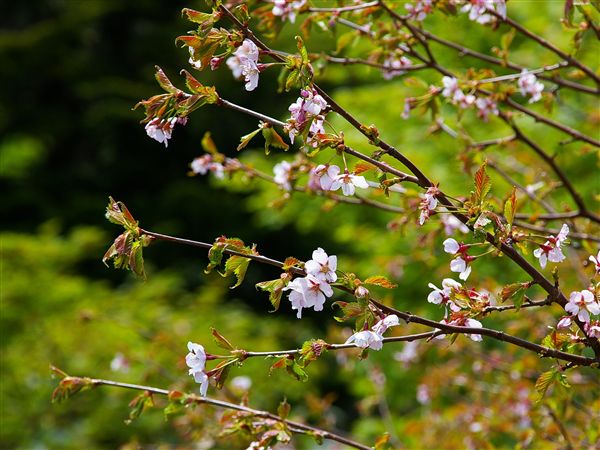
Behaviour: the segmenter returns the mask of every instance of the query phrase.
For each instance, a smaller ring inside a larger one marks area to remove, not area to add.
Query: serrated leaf
[[[300,262],[297,258],[293,257],[288,257],[284,260],[282,268],[285,272],[289,270],[300,263]]]
[[[279,277],[278,279],[262,282],[256,284],[256,288],[264,291],[269,292],[269,300],[274,308],[273,312],[278,310],[285,285],[285,281]]]
[[[240,138],[240,143],[236,149],[238,151],[240,151],[247,146],[252,139],[261,131],[261,127],[245,135]]]
[[[159,66],[155,66],[156,71],[155,76],[156,80],[163,90],[171,94],[175,94],[180,91],[172,83],[161,68]]]
[[[239,286],[243,281],[248,267],[251,260],[237,255],[233,255],[228,258],[225,264],[225,271],[222,275],[225,277],[234,274],[236,277],[236,283],[229,289],[233,289]]]
[[[386,277],[379,275],[377,276],[372,276],[368,278],[364,281],[364,284],[375,285],[388,289],[392,289],[397,287],[397,285],[389,281]]]
[[[308,53],[306,48],[304,44],[304,42],[300,36],[295,36],[297,47],[300,53],[302,61],[303,64],[307,64],[309,61]]]
[[[485,199],[491,188],[491,181],[486,171],[487,161],[485,161],[480,167],[475,174],[474,180],[475,188],[475,201],[477,205],[482,205]]]
[[[280,358],[272,365],[271,366],[269,370],[269,377],[275,369],[282,369],[286,367],[287,365],[288,358],[289,357],[285,356],[281,358]]]
[[[219,347],[224,349],[227,350],[234,350],[234,348],[230,342],[213,327],[211,327],[211,333],[215,342]]]
[[[515,311],[519,311],[519,310],[523,303],[526,289],[529,287],[529,283],[512,283],[514,284],[505,285],[502,289],[499,294],[502,303],[507,300],[512,298],[515,306]]]
[[[205,273],[209,273],[216,267],[220,265],[224,254],[225,246],[216,242],[209,250],[208,256],[209,260],[209,265],[208,263],[206,270],[205,268]]]
[[[545,395],[548,389],[551,385],[555,379],[555,369],[548,371],[541,374],[536,381],[535,386],[538,395],[536,401],[537,402],[541,401]]]

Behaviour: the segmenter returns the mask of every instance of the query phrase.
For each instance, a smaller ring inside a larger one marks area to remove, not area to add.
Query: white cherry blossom
[[[292,167],[290,163],[286,161],[282,161],[274,166],[273,170],[274,172],[274,182],[282,188],[287,191],[291,191],[291,185]]]
[[[306,273],[326,282],[331,283],[337,281],[336,267],[337,269],[337,256],[335,255],[328,256],[326,252],[320,247],[312,252],[312,260],[308,260],[305,264]]]
[[[600,321],[596,320],[585,324],[585,330],[588,336],[600,339]]]
[[[192,342],[188,342],[187,347],[189,352],[186,356],[186,363],[189,368],[195,370],[204,370],[206,361],[206,354],[203,346]]]
[[[363,176],[359,176],[352,173],[349,173],[347,169],[342,174],[338,174],[334,180],[331,186],[330,190],[335,191],[341,187],[344,195],[349,196],[354,195],[356,187],[363,189],[369,188],[369,186],[366,180]]]
[[[488,122],[489,115],[499,115],[499,112],[496,101],[495,103],[491,98],[484,97],[482,98],[477,98],[475,103],[477,110],[477,114],[484,122]]]
[[[596,299],[592,291],[586,290],[572,292],[570,295],[569,301],[565,306],[565,310],[570,313],[577,316],[580,321],[585,322],[590,322],[590,314],[596,315],[600,314],[600,304]]]
[[[438,205],[438,201],[436,197],[440,192],[438,188],[434,186],[428,188],[425,194],[419,194],[422,200],[419,206],[420,211],[419,224],[423,225],[430,216],[431,212],[433,212]]]
[[[391,55],[385,59],[383,63],[382,74],[384,79],[390,80],[397,76],[403,75],[407,71],[403,69],[413,66],[411,60],[403,56]]]
[[[462,285],[458,282],[449,278],[447,278],[442,281],[442,289],[440,289],[432,283],[427,284],[429,288],[434,290],[429,294],[427,298],[428,302],[435,304],[439,304],[446,305],[454,312],[460,311],[460,307],[450,300],[450,296],[453,290],[458,290],[462,288]]]
[[[399,325],[399,319],[397,315],[393,314],[387,316],[383,319],[379,321],[372,327],[372,331],[380,335],[382,335],[386,332],[388,328]]]
[[[189,369],[188,374],[193,377],[196,383],[200,384],[200,395],[204,397],[206,396],[207,391],[209,383],[209,379],[207,374],[202,370]]]
[[[174,117],[170,119],[162,119],[156,118],[152,120],[145,125],[145,129],[148,136],[160,143],[164,143],[166,148],[168,145],[168,141],[171,137],[173,128],[177,121],[177,117]]]
[[[288,20],[292,23],[294,23],[298,13],[301,8],[306,4],[306,0],[273,0],[274,6],[272,10],[273,15],[281,17],[282,21]]]
[[[543,92],[544,86],[541,82],[539,82],[534,74],[530,73],[526,70],[523,70],[518,80],[518,84],[520,91],[523,96],[530,96],[529,103],[533,103],[539,101],[541,98],[541,93]]]
[[[466,260],[461,256],[459,256],[451,261],[450,270],[453,272],[459,273],[459,278],[465,282],[468,278],[472,269]]]
[[[238,47],[231,57],[226,60],[226,64],[232,71],[234,78],[240,78],[243,76],[246,82],[245,86],[246,90],[251,91],[257,87],[260,72],[258,65],[259,49],[251,40],[245,39],[240,47]]]
[[[291,290],[288,298],[292,304],[292,309],[297,310],[297,318],[301,318],[302,309],[312,307],[316,311],[322,311],[326,297],[330,297],[334,294],[331,286],[325,281],[319,279],[309,274],[307,277],[295,279],[286,286],[283,290]]]
[[[545,268],[548,260],[555,263],[560,263],[566,258],[562,252],[561,247],[565,242],[569,231],[569,225],[563,224],[561,229],[557,236],[549,236],[547,241],[532,253],[534,256],[539,259],[541,268]]]
[[[443,243],[445,253],[454,254],[458,253],[461,248],[461,246],[456,240],[452,238],[447,238]]]
[[[340,169],[337,165],[326,165],[320,164],[315,169],[315,173],[317,176],[319,181],[319,185],[322,190],[327,191],[331,190],[331,188],[338,175],[339,175]]]
[[[347,344],[354,343],[355,346],[362,348],[370,348],[374,350],[380,350],[383,346],[383,337],[379,334],[373,331],[366,330],[353,334],[345,343]]]
[[[439,323],[450,325],[452,325],[473,328],[482,328],[483,326],[480,321],[461,315],[457,315],[449,319],[444,319]],[[468,334],[468,337],[472,340],[477,342],[482,341],[482,336],[478,334]],[[437,336],[437,339],[441,339],[445,337],[445,333]]]

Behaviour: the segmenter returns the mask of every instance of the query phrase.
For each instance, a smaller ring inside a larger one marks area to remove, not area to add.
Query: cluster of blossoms
[[[205,396],[208,388],[208,376],[204,371],[207,358],[205,351],[202,345],[190,342],[188,342],[187,347],[189,351],[185,358],[187,366],[189,367],[189,375],[193,376],[196,383],[200,383],[200,392],[201,396]]]
[[[533,251],[533,255],[538,258],[542,269],[546,267],[547,261],[558,263],[562,262],[566,258],[562,251],[561,246],[566,240],[569,230],[569,225],[563,224],[561,229],[557,236],[548,236],[548,240],[544,244],[540,244],[539,248]]]
[[[254,90],[258,85],[260,69],[258,62],[259,54],[259,49],[251,40],[245,39],[240,47],[238,47],[231,57],[229,57],[226,61],[227,66],[232,70],[233,75],[237,80],[243,76],[246,83],[244,88],[248,91]]]
[[[419,205],[420,214],[419,219],[419,225],[423,225],[429,218],[432,212],[434,211],[438,204],[437,196],[440,192],[436,186],[430,186],[424,194],[419,194],[422,199]]]
[[[301,318],[302,308],[314,308],[315,311],[322,311],[325,300],[333,295],[333,291],[330,283],[337,281],[336,267],[337,269],[337,258],[335,255],[329,256],[321,247],[312,252],[312,259],[306,262],[304,268],[306,273],[306,277],[299,277],[290,282],[283,290],[287,290],[291,291],[288,297],[292,305],[292,309],[297,310],[297,318]]]
[[[399,325],[399,318],[395,315],[389,315],[379,321],[369,330],[364,330],[354,334],[347,339],[346,344],[354,343],[355,346],[362,348],[370,348],[374,350],[380,350],[383,346],[383,334],[386,332],[388,328]]]
[[[384,79],[389,80],[397,76],[403,75],[406,71],[405,69],[412,66],[412,61],[406,57],[396,54],[392,54],[387,57],[383,62],[382,74]]]
[[[427,17],[427,15],[433,12],[433,0],[417,0],[414,4],[410,3],[406,4],[405,7],[408,13],[408,18],[413,20],[422,21]]]
[[[225,158],[223,162],[217,162],[211,154],[207,153],[202,156],[194,159],[190,164],[191,171],[195,174],[200,175],[205,175],[209,172],[212,172],[216,178],[223,179],[226,171],[237,170],[240,166],[238,159]]]
[[[313,135],[324,134],[323,123],[324,117],[321,113],[329,106],[324,98],[317,93],[313,88],[301,89],[300,97],[287,109],[291,112],[291,117],[288,121],[284,129],[289,135],[290,140],[293,144],[296,135],[302,132],[310,124],[309,132]]]
[[[541,94],[544,89],[544,86],[541,82],[537,81],[537,77],[533,74],[526,71],[528,70],[523,70],[518,80],[518,84],[520,91],[523,96],[531,96],[529,103],[534,103],[541,99]]]
[[[312,180],[311,187],[327,191],[336,191],[341,188],[344,195],[349,196],[354,195],[356,188],[366,189],[370,186],[364,177],[349,172],[347,168],[341,173],[341,169],[336,165],[326,165],[320,164],[310,172]]]
[[[272,10],[273,15],[280,17],[283,21],[288,20],[292,23],[294,23],[296,19],[298,13],[306,4],[306,0],[274,0],[273,2],[274,6]]]
[[[469,316],[469,311],[463,311],[457,302],[453,300],[459,296],[463,298],[469,305],[478,305],[479,309],[489,305],[491,300],[488,292],[479,292],[473,289],[466,289],[458,282],[449,278],[442,280],[442,288],[440,289],[432,283],[427,284],[433,290],[427,297],[428,302],[434,304],[443,305],[445,308],[445,318],[439,323],[476,328],[481,328],[482,324]],[[469,334],[470,338],[475,341],[482,341],[481,336],[476,334]],[[446,335],[439,335],[438,338],[442,339]],[[447,314],[450,310],[450,315]]]
[[[145,125],[145,129],[148,136],[160,143],[164,143],[166,148],[168,145],[168,141],[171,137],[174,126],[177,124],[185,125],[187,122],[187,117],[173,117],[169,119],[162,119],[157,117],[150,121]]]
[[[448,238],[443,242],[444,250],[445,252],[457,256],[451,261],[450,268],[452,272],[459,273],[459,278],[465,282],[468,278],[472,269],[469,263],[475,259],[475,257],[468,255],[468,250],[469,246],[465,244],[459,243],[453,238]]]
[[[478,117],[487,122],[489,115],[498,115],[499,111],[496,103],[491,98],[485,97],[478,98],[472,94],[465,94],[459,86],[457,78],[446,76],[442,78],[443,87],[442,92],[442,96],[449,99],[451,103],[459,106],[460,108],[465,109],[475,106],[477,110]]]
[[[506,7],[505,0],[468,0],[465,5],[461,9],[462,12],[468,12],[470,20],[483,24],[491,23],[495,22],[496,18],[490,11],[494,11],[506,19]]]

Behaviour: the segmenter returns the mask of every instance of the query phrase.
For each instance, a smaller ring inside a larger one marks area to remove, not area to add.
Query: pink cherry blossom
[[[292,309],[297,310],[297,318],[301,318],[302,308],[314,308],[315,311],[322,311],[326,297],[330,297],[334,294],[331,286],[325,281],[309,275],[303,278],[296,278],[286,286],[283,290],[290,290],[289,299],[292,304]]]
[[[590,263],[591,261],[594,265],[595,271],[596,273],[600,273],[600,251],[598,251],[598,253],[596,256],[590,255],[588,259],[589,259]]]
[[[600,339],[600,322],[599,320],[595,320],[585,324],[585,331],[588,336]]]
[[[447,278],[442,281],[442,289],[440,289],[432,283],[427,284],[433,291],[427,296],[427,301],[434,304],[441,304],[447,306],[454,312],[460,311],[460,307],[450,300],[451,294],[454,291],[460,290],[463,286],[458,282],[449,278]]]
[[[272,12],[274,16],[279,16],[283,21],[288,20],[292,23],[294,23],[297,15],[301,8],[306,4],[306,0],[273,0],[274,6]]]
[[[211,154],[208,153],[200,157],[194,159],[190,164],[191,171],[195,174],[204,175],[208,173],[209,171],[214,173],[215,177],[221,180],[224,176],[225,167],[221,163],[215,162]]]
[[[466,317],[464,314],[455,314],[450,317],[450,320],[444,319],[439,323],[450,325],[473,328],[482,328],[482,323],[474,319]],[[477,342],[482,341],[482,336],[478,334],[468,334],[468,337],[472,340]],[[436,337],[439,339],[444,338],[445,334],[440,335]]]
[[[312,260],[308,260],[305,264],[305,269],[306,273],[326,282],[331,283],[337,281],[336,267],[337,269],[337,256],[335,255],[328,256],[326,252],[320,247],[312,252]]]
[[[331,185],[330,190],[335,191],[341,187],[344,195],[349,196],[354,195],[356,187],[363,189],[369,188],[369,186],[366,180],[363,176],[359,176],[352,173],[349,173],[347,169],[342,174],[338,174]]]
[[[322,190],[327,191],[331,190],[331,188],[338,175],[339,175],[340,169],[337,165],[325,165],[321,164],[314,169],[315,173],[318,178],[319,182],[319,186]]]
[[[596,315],[600,314],[600,304],[595,297],[593,292],[586,290],[572,292],[570,295],[569,301],[565,306],[565,310],[570,313],[577,316],[580,321],[585,322],[590,322],[590,314]]]
[[[496,20],[495,16],[489,13],[490,10],[496,12],[505,18],[506,16],[506,7],[505,0],[468,0],[466,4],[461,9],[462,12],[469,12],[469,20],[475,21],[481,24],[485,24],[495,22]]]
[[[288,107],[292,117],[288,120],[284,129],[288,134],[291,142],[293,143],[296,135],[300,133],[318,116],[328,107],[327,101],[313,89],[302,89],[300,95],[296,101]],[[321,116],[321,125],[317,124],[315,131],[321,132],[323,119]]]
[[[174,126],[178,121],[178,117],[173,117],[169,119],[162,119],[156,118],[147,123],[145,127],[146,132],[148,136],[154,139],[160,143],[164,143],[166,148],[168,145],[168,141],[171,137]]]
[[[226,64],[232,71],[234,78],[240,78],[243,76],[246,82],[245,86],[246,90],[251,91],[257,88],[260,71],[258,65],[259,49],[251,40],[245,39],[240,47],[238,47],[231,57],[226,60]]]
[[[523,70],[518,80],[518,84],[520,91],[523,96],[531,96],[529,103],[534,103],[541,99],[541,94],[544,88],[544,86],[541,82],[537,81],[537,77],[533,74],[526,71],[528,70]]]
[[[570,327],[572,323],[572,316],[563,316],[558,322],[556,328],[559,329],[565,329]]]
[[[534,256],[539,259],[541,268],[545,268],[548,261],[559,263],[563,261],[566,258],[562,252],[561,246],[566,240],[569,230],[569,225],[563,224],[558,236],[549,236],[547,241],[532,253]]]
[[[374,350],[380,350],[383,346],[383,337],[379,334],[373,331],[365,330],[354,334],[347,339],[346,344],[354,343],[355,346],[362,348],[370,348]]]
[[[458,86],[458,81],[455,77],[443,76],[442,81],[444,87],[442,91],[442,96],[448,98],[454,99],[458,92],[464,95],[461,90]]]
[[[403,69],[413,66],[411,60],[403,56],[391,55],[383,61],[382,75],[385,80],[390,80],[397,76],[402,75],[407,72]]]
[[[404,5],[408,12],[408,17],[413,20],[422,21],[426,18],[427,15],[433,11],[432,4],[432,0],[418,0],[413,4],[409,3]]]
[[[482,98],[478,98],[475,103],[478,111],[477,114],[484,122],[488,122],[489,115],[498,115],[499,111],[496,102],[487,97]]]

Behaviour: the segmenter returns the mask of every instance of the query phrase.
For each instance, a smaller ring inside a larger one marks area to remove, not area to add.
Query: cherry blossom
[[[174,126],[178,121],[178,117],[174,117],[170,119],[164,119],[156,118],[152,120],[145,125],[145,129],[148,136],[154,139],[160,143],[164,143],[166,148],[168,145],[168,141],[171,137]]]
[[[432,186],[427,189],[426,194],[419,194],[422,200],[419,206],[420,211],[419,224],[423,225],[430,216],[431,212],[433,212],[438,205],[438,201],[436,197],[440,192],[436,186]]]
[[[332,184],[330,188],[331,191],[335,191],[341,187],[344,195],[349,196],[354,195],[356,187],[363,189],[369,188],[369,186],[366,180],[363,176],[359,176],[352,173],[349,173],[347,169],[345,169],[344,173],[337,175]]]
[[[209,172],[213,172],[216,178],[222,179],[224,176],[224,168],[223,164],[214,161],[212,155],[208,153],[200,157],[194,159],[190,164],[191,171],[195,174],[204,175]]]
[[[569,301],[565,306],[565,310],[570,313],[577,316],[579,320],[586,323],[590,322],[590,313],[594,315],[600,314],[600,304],[596,299],[593,292],[586,290],[572,292],[570,295]]]
[[[397,55],[391,55],[385,59],[383,63],[382,74],[384,79],[390,80],[397,76],[402,75],[407,72],[403,69],[413,66],[411,60],[403,56],[397,57]]]
[[[238,47],[231,57],[226,60],[226,64],[232,71],[234,78],[240,78],[243,76],[246,82],[245,86],[246,90],[251,91],[257,87],[260,71],[258,67],[259,48],[250,40],[246,38],[240,47]]]
[[[427,15],[433,11],[432,0],[418,0],[413,4],[409,3],[404,6],[408,12],[408,17],[413,20],[422,21],[426,18]]]
[[[450,214],[441,214],[440,217],[442,223],[444,227],[444,231],[447,236],[453,235],[456,230],[460,232],[465,234],[469,232],[469,228],[467,226],[454,216]]]
[[[459,105],[459,107],[463,109],[467,109],[474,105],[476,101],[476,97],[471,94],[464,94],[461,90],[457,90],[453,98],[453,102]]]
[[[272,12],[274,16],[279,16],[283,21],[288,20],[292,23],[294,23],[297,15],[301,8],[306,4],[306,0],[273,0],[274,6]]]
[[[544,86],[541,82],[537,81],[537,77],[533,74],[526,71],[528,70],[523,70],[518,80],[518,84],[520,91],[523,96],[530,96],[529,103],[533,103],[539,101],[541,98],[541,94],[544,88]]]
[[[129,360],[125,356],[122,352],[117,352],[113,358],[110,363],[110,368],[113,372],[117,372],[128,373],[130,368]]]
[[[459,273],[459,278],[464,281],[467,280],[472,270],[471,266],[469,265],[468,256],[463,257],[459,256],[451,261],[450,270],[453,272]]]
[[[187,366],[189,367],[189,375],[194,377],[195,382],[200,384],[200,394],[205,397],[208,387],[208,375],[204,372],[206,360],[206,354],[203,346],[189,341],[187,345],[189,352],[185,357]]]
[[[595,270],[596,273],[600,273],[600,251],[598,251],[598,253],[596,256],[590,255],[588,259],[591,262],[594,264]]]
[[[382,335],[386,332],[388,328],[399,325],[399,319],[397,315],[392,314],[387,316],[383,319],[379,321],[372,327],[372,331],[380,335]]]
[[[478,321],[474,319],[468,317],[463,314],[453,314],[449,320],[445,318],[439,323],[451,325],[474,328],[482,328],[483,325]],[[477,342],[482,340],[482,336],[478,334],[468,334],[468,337],[472,340]],[[446,334],[442,334],[437,336],[438,339],[444,338]]]
[[[353,343],[358,347],[363,348],[370,348],[374,350],[380,350],[383,346],[383,337],[379,334],[373,331],[365,330],[354,334],[344,343],[348,344]]]
[[[340,168],[336,165],[324,165],[322,164],[317,166],[314,170],[315,173],[318,178],[319,187],[325,191],[329,191],[340,172]]]
[[[287,108],[291,112],[291,117],[284,128],[289,135],[290,140],[293,144],[296,135],[302,132],[311,121],[322,113],[328,106],[327,102],[312,88],[310,89],[302,89],[300,95],[296,101]],[[321,131],[319,129],[315,131]],[[321,127],[322,130],[322,122]]]
[[[455,239],[451,238],[447,238],[443,243],[445,253],[454,254],[458,253],[461,249],[462,245],[458,243]]]
[[[540,248],[534,250],[533,255],[539,259],[541,268],[545,268],[548,261],[559,263],[563,261],[566,258],[562,252],[561,246],[566,240],[569,230],[569,225],[563,224],[558,236],[549,236],[547,241],[543,244],[540,244]]]
[[[189,49],[190,57],[188,61],[190,65],[199,70],[203,67],[200,60],[196,60],[195,50],[194,47],[190,46],[187,48]]]
[[[572,316],[563,316],[558,322],[556,328],[559,329],[565,329],[570,327],[572,323]]]
[[[328,256],[327,253],[320,247],[312,252],[312,260],[308,260],[305,264],[306,273],[326,282],[331,283],[337,281],[336,267],[337,269],[337,256],[334,255]]]
[[[489,98],[486,97],[482,98],[478,98],[475,103],[478,111],[477,114],[484,122],[487,122],[490,114],[493,115],[498,115],[499,111],[496,102],[495,102]]]
[[[309,134],[307,137],[306,143],[311,146],[315,148],[319,147],[319,137],[325,134],[324,123],[324,116],[319,115],[315,117],[310,126],[309,130]]]
[[[455,77],[445,76],[441,79],[444,87],[442,91],[442,96],[453,99],[457,96],[464,95],[461,90],[458,86],[458,81]]]
[[[462,12],[469,12],[469,19],[477,22],[481,24],[485,24],[495,22],[496,18],[488,11],[494,11],[501,15],[504,19],[506,16],[506,7],[505,0],[468,0],[466,4],[461,9]]]
[[[297,318],[301,318],[302,308],[314,308],[315,311],[321,311],[325,302],[325,298],[333,296],[333,291],[331,287],[326,281],[318,279],[312,275],[307,275],[307,277],[295,279],[286,286],[283,290],[291,290],[288,298],[292,304],[292,309],[297,310]]]
[[[599,320],[595,320],[585,324],[585,331],[589,337],[592,337],[600,339],[600,322]]]
[[[440,289],[432,283],[427,284],[429,288],[434,290],[427,296],[427,301],[434,304],[441,304],[450,307],[451,311],[455,312],[460,311],[460,307],[450,300],[450,298],[452,291],[461,289],[462,285],[458,282],[449,278],[447,278],[442,281],[442,289]]]
[[[292,175],[292,167],[290,163],[286,161],[282,161],[274,166],[273,170],[274,172],[274,182],[287,191],[291,191],[291,183],[290,183]]]

